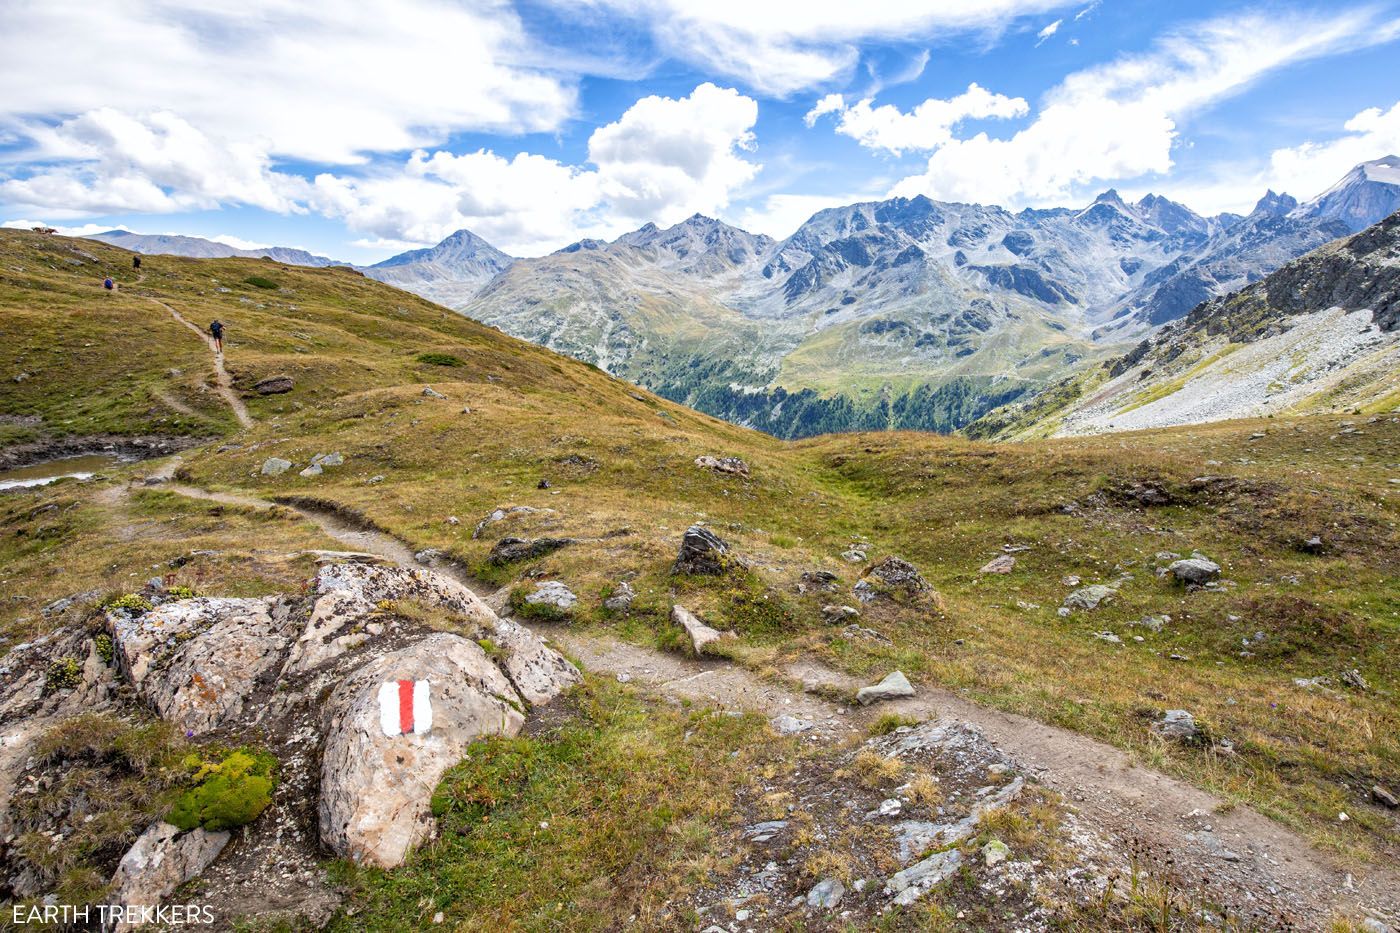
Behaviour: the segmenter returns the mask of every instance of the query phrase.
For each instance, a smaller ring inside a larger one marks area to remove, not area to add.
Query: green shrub
[[[189,587],[184,585],[176,585],[165,588],[165,591],[167,595],[175,599],[186,599],[195,598],[197,595],[196,591]]]
[[[102,608],[110,610],[124,610],[139,614],[147,612],[154,608],[152,603],[144,597],[134,593],[128,593],[110,599],[104,603]]]
[[[245,278],[244,282],[255,287],[265,289],[276,289],[279,287],[276,282],[265,277],[255,275]]]
[[[196,785],[185,792],[178,798],[166,818],[168,822],[184,830],[200,827],[212,831],[221,831],[244,825],[257,818],[271,802],[272,792],[276,785],[276,758],[267,752],[244,747],[231,752],[218,764],[206,761],[196,753],[188,756],[184,762],[192,772]]]
[[[59,658],[52,659],[46,668],[43,692],[48,695],[58,690],[75,688],[82,680],[82,667],[76,658],[66,656]]]
[[[465,361],[454,355],[450,354],[434,352],[426,352],[418,355],[416,358],[419,362],[431,365],[450,367],[462,367],[466,365]]]
[[[115,656],[115,647],[112,639],[110,635],[104,632],[95,636],[94,641],[94,645],[98,655],[104,664],[110,665],[113,661]]]

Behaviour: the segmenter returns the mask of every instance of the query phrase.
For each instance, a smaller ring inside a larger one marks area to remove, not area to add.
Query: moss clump
[[[49,694],[61,690],[74,688],[81,682],[82,674],[82,667],[76,658],[68,656],[52,659],[46,668],[43,692]]]
[[[104,632],[95,636],[94,641],[94,647],[99,657],[105,664],[109,665],[113,662],[115,655],[115,647],[112,639],[110,635]]]
[[[103,604],[103,608],[109,610],[124,610],[139,614],[147,612],[154,608],[152,603],[144,597],[134,593],[128,593],[110,599]]]
[[[424,364],[447,367],[464,367],[467,363],[455,355],[436,352],[427,352],[416,355],[417,361]]]
[[[166,817],[167,821],[184,830],[200,827],[212,831],[228,830],[246,824],[257,818],[271,802],[272,792],[276,785],[276,758],[267,752],[246,747],[233,750],[219,763],[208,762],[196,753],[186,757],[185,764],[193,773],[194,786],[180,796]]]
[[[274,281],[265,277],[264,276],[250,276],[244,279],[245,283],[261,289],[276,289],[280,286]]]

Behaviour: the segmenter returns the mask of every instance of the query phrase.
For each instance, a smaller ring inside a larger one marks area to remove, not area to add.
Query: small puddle
[[[132,461],[108,454],[93,454],[52,460],[0,472],[0,491],[41,487],[65,478],[87,480],[97,473]]]

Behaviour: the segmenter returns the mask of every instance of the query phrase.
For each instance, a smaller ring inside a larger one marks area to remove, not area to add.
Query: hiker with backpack
[[[209,330],[217,353],[222,354],[223,350],[223,338],[224,324],[218,320],[214,320],[209,326]]]
[[[115,286],[114,280],[109,276],[104,279],[103,285],[104,289],[110,292],[114,290]]]

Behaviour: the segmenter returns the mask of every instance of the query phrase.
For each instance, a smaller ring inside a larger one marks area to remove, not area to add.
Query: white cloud
[[[824,112],[839,111],[836,132],[855,138],[863,147],[887,151],[899,155],[906,151],[932,151],[952,141],[952,129],[965,119],[1008,119],[1026,115],[1030,111],[1026,100],[992,93],[972,82],[964,93],[949,99],[927,99],[907,114],[890,104],[872,108],[872,101],[867,99],[842,109],[839,95],[828,95],[807,115],[812,122]],[[837,98],[832,107],[831,97]]]
[[[738,226],[752,233],[766,234],[780,240],[792,234],[815,213],[824,209],[877,199],[879,195],[868,193],[835,195],[776,194],[766,197],[761,206],[747,206],[733,222]]]
[[[129,230],[127,226],[118,225],[89,223],[75,226],[68,226],[36,220],[20,219],[14,219],[0,223],[2,228],[29,230],[36,227],[52,227],[62,236],[81,237],[113,230]]]
[[[669,224],[694,212],[715,213],[727,206],[732,192],[752,179],[761,167],[740,155],[755,145],[752,131],[758,112],[756,100],[706,82],[697,87],[689,97],[675,99],[653,96],[638,100],[618,121],[598,128],[589,139],[589,158],[597,167],[601,193],[617,214]]]
[[[1007,139],[993,139],[985,133],[949,141],[931,154],[926,172],[897,183],[892,193],[908,196],[921,193],[940,198],[1019,205],[1064,202],[1085,185],[1170,172],[1179,120],[1243,89],[1267,73],[1288,64],[1386,41],[1400,33],[1398,22],[1377,20],[1374,10],[1352,10],[1330,15],[1280,17],[1257,14],[1219,18],[1165,38],[1150,51],[1070,75],[1047,95],[1033,122]]]
[[[129,0],[98,5],[83,0],[47,0],[41,3],[7,4],[0,40],[0,125],[29,137],[28,114],[86,114],[97,100],[133,113],[173,112],[211,138],[237,141],[269,154],[326,163],[357,163],[365,152],[401,151],[442,142],[450,132],[463,130],[546,131],[557,129],[575,108],[575,89],[551,73],[554,64],[532,46],[511,6],[502,0],[458,4],[444,0],[358,0],[348,3],[303,3],[296,0]]]
[[[848,77],[860,57],[859,43],[877,39],[908,40],[942,38],[974,32],[997,32],[1021,17],[1073,6],[1071,0],[943,0],[934,4],[917,0],[861,4],[842,0],[720,0],[591,0],[590,5],[621,11],[647,23],[658,44],[670,54],[741,81],[762,92],[781,97]]]
[[[1051,37],[1056,33],[1064,20],[1057,19],[1040,30],[1037,34],[1037,41],[1036,45],[1038,46]]]
[[[830,93],[821,98],[804,116],[803,121],[806,126],[813,127],[820,117],[829,113],[838,113],[846,107],[843,95],[839,93]]]
[[[359,178],[327,173],[317,176],[307,202],[315,211],[342,219],[353,230],[370,235],[364,243],[434,243],[463,226],[508,252],[533,256],[586,236],[611,238],[647,219],[669,224],[696,212],[719,213],[727,206],[734,191],[751,180],[760,167],[739,155],[752,141],[751,129],[757,117],[757,103],[732,90],[703,84],[683,99],[649,97],[639,100],[616,121],[597,129],[588,143],[591,166],[571,166],[543,156],[523,153],[507,158],[485,150],[459,155],[418,150],[403,165]]]
[[[278,244],[272,244],[249,240],[230,234],[220,234],[207,237],[211,241],[230,246],[236,249],[247,250],[267,249]],[[291,244],[280,244],[289,246]]]

